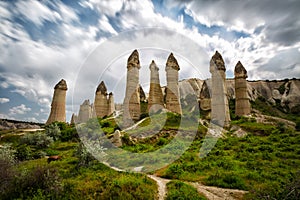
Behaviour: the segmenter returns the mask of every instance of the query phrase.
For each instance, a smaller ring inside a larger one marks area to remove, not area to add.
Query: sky
[[[233,78],[234,65],[240,60],[248,72],[248,80],[268,80],[291,78],[300,78],[300,0],[246,0],[242,1],[234,0],[216,0],[212,1],[202,0],[195,1],[157,0],[149,1],[145,0],[131,1],[120,0],[54,1],[15,0],[0,2],[0,118],[4,118],[29,121],[45,122],[49,116],[54,86],[63,78],[67,81],[68,87],[66,105],[67,121],[69,121],[73,112],[78,113],[78,107],[86,98],[93,102],[95,90],[99,83],[104,80],[108,89],[114,93],[116,102],[122,102],[125,94],[126,74],[126,61],[131,52],[136,48],[139,52],[141,65],[140,76],[140,81],[146,93],[149,88],[149,65],[153,59],[160,69],[161,84],[165,86],[165,64],[168,56],[172,51],[180,64],[179,79],[196,78],[205,79],[210,77],[209,68],[209,60],[216,50],[220,51],[225,61],[227,78]]]

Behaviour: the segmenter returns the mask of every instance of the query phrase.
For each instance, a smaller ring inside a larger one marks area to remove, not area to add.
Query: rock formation
[[[54,88],[54,92],[51,105],[51,111],[48,119],[46,123],[47,124],[49,124],[56,121],[61,122],[66,122],[66,105],[65,107],[66,101],[66,92],[68,88],[67,87],[66,81],[63,79],[58,83],[56,84]]]
[[[147,98],[145,93],[141,85],[139,85],[139,92],[140,98],[140,102],[142,102],[146,101]]]
[[[124,109],[123,120],[124,126],[129,126],[133,124],[133,121],[139,120],[140,116],[140,104],[139,83],[139,72],[140,66],[139,55],[137,50],[134,50],[132,54],[129,57],[127,63],[127,80],[125,97],[124,102]]]
[[[121,134],[119,130],[116,130],[114,133],[112,138],[111,141],[116,147],[118,147],[122,146],[122,141]]]
[[[73,113],[71,117],[70,124],[73,125],[78,121],[78,120],[77,116]]]
[[[80,123],[84,123],[88,121],[89,119],[93,117],[93,112],[92,105],[90,105],[90,101],[89,100],[85,100],[80,106],[79,112],[78,114],[78,118],[76,122]]]
[[[178,72],[180,69],[180,68],[176,59],[173,55],[173,53],[171,53],[168,58],[167,61],[165,70],[166,70],[167,83],[166,92],[165,102],[166,104],[166,109],[167,109],[172,112],[180,114],[182,114],[181,106],[180,101],[179,89],[178,84]]]
[[[94,106],[96,114],[97,117],[102,118],[108,115],[108,107],[107,93],[107,89],[104,82],[102,81],[98,86],[96,90],[95,97]]]
[[[207,80],[203,83],[200,93],[200,109],[203,110],[210,110],[211,108],[211,97],[208,85]]]
[[[225,81],[226,77],[225,76],[225,72],[226,70],[224,61],[221,55],[217,50],[216,52],[213,56],[210,61],[210,72],[212,75],[212,85],[211,92],[212,90],[211,99],[211,119],[214,124],[221,126],[225,126],[229,125],[230,119],[229,108],[227,96],[227,90]]]
[[[114,97],[112,92],[109,93],[108,102],[108,109],[107,116],[108,116],[114,113],[115,110]]]
[[[250,114],[250,110],[251,111],[249,98],[247,92],[247,82],[246,80],[247,76],[247,72],[245,68],[243,66],[239,60],[237,64],[236,64],[234,73],[235,75],[235,94],[236,98],[235,103],[235,114],[238,116],[242,116]]]
[[[155,63],[153,59],[149,67],[150,71],[150,88],[148,100],[148,111],[151,112],[156,112],[164,107],[163,96],[160,84],[159,73],[159,69]]]

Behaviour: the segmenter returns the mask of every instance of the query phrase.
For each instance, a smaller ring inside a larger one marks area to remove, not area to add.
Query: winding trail
[[[164,200],[167,194],[167,191],[166,184],[172,180],[166,179],[165,179],[158,177],[154,175],[147,175],[148,177],[157,182],[158,188],[158,199],[160,200]]]
[[[192,186],[197,189],[198,192],[202,194],[209,200],[239,200],[243,199],[243,197],[248,191],[234,189],[230,189],[222,188],[211,186],[206,186],[198,182],[193,182],[181,181]],[[158,189],[158,200],[164,200],[167,194],[167,189],[166,184],[172,180],[159,177],[155,175],[146,174],[146,175],[157,183]],[[117,171],[125,171],[119,168],[110,166],[109,163],[103,162],[106,165]]]

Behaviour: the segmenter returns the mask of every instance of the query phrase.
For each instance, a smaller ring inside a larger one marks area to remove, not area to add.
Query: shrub
[[[239,175],[231,173],[224,173],[216,172],[216,173],[209,176],[205,181],[206,184],[208,185],[222,187],[224,188],[239,189],[245,190],[246,188],[245,182],[241,179]]]
[[[35,196],[40,192],[44,195],[51,199],[51,196],[53,200],[53,198],[58,197],[62,190],[62,186],[61,184],[59,175],[57,170],[51,166],[36,166],[34,169],[26,173],[25,173],[19,177],[14,181],[15,186],[12,190],[13,194],[10,195],[16,197],[14,198],[25,197],[31,197]]]
[[[177,199],[184,200],[191,200],[189,199],[196,200],[205,200],[206,198],[198,193],[196,189],[193,187],[182,182],[178,181],[172,181],[167,184],[168,193],[166,199],[169,200],[173,200]]]
[[[0,197],[5,198],[10,189],[11,189],[13,180],[16,175],[16,171],[12,168],[13,164],[9,160],[5,160],[7,159],[3,157],[0,157],[0,178],[1,182],[0,193]]]
[[[30,160],[32,157],[32,151],[30,147],[31,146],[25,145],[27,144],[23,144],[19,146],[18,146],[16,150],[16,153],[15,154],[17,159],[21,161],[28,160]]]
[[[48,126],[46,128],[45,132],[47,136],[52,137],[54,141],[58,140],[61,134],[61,131],[59,127],[56,123],[53,123]]]
[[[32,145],[39,149],[49,147],[49,145],[53,142],[53,138],[41,132],[37,132],[33,134],[27,134],[21,137],[21,141],[20,142],[21,144],[25,144]]]
[[[15,154],[16,150],[13,149],[11,144],[6,143],[4,144],[0,147],[0,159],[12,164],[15,163]]]
[[[64,142],[73,140],[77,141],[79,137],[75,127],[71,127],[61,131],[60,138],[61,141]]]

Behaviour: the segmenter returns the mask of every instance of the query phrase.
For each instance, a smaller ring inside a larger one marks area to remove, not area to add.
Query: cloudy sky
[[[126,59],[135,48],[139,50],[142,68],[140,74],[141,83],[147,92],[149,76],[149,65],[153,58],[160,69],[161,83],[165,85],[165,76],[164,67],[168,55],[172,50],[180,65],[180,79],[192,77],[204,79],[209,78],[208,63],[210,58],[217,49],[222,54],[226,63],[227,77],[232,78],[235,65],[239,59],[248,70],[249,80],[268,79],[300,78],[300,0],[250,0],[238,1],[234,0],[196,1],[148,1],[144,0],[132,1],[119,0],[57,1],[49,1],[18,0],[14,1],[0,1],[0,118],[45,122],[49,114],[54,85],[63,77],[68,83],[67,104],[67,120],[69,121],[73,110],[77,113],[78,106],[85,98],[93,101],[95,89],[101,80],[105,80],[108,90],[113,91],[117,102],[122,102],[126,78]]]

